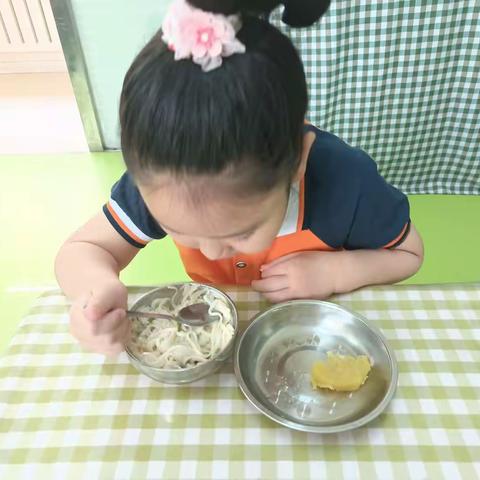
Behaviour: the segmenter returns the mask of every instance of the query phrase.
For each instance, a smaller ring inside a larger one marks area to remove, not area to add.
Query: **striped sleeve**
[[[166,237],[165,233],[151,215],[138,189],[129,174],[125,173],[117,183],[113,187],[111,193],[111,198],[103,208],[104,213],[115,230],[128,242],[132,245],[138,248],[144,248],[150,241]]]

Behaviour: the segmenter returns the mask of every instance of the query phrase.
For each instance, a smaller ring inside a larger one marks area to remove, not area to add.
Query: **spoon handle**
[[[135,311],[127,310],[127,316],[141,317],[146,318],[156,318],[160,319],[177,320],[171,315],[153,312],[147,312]]]

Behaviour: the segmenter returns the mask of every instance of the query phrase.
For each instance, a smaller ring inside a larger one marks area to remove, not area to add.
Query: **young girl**
[[[410,221],[408,199],[382,179],[373,160],[364,152],[305,122],[308,97],[302,61],[290,40],[258,15],[269,11],[280,3],[272,0],[174,0],[160,32],[143,48],[125,77],[120,110],[122,148],[128,171],[112,189],[111,199],[102,211],[76,232],[63,244],[56,261],[56,275],[63,290],[72,301],[71,331],[86,348],[109,355],[121,351],[130,331],[126,317],[127,291],[119,280],[119,273],[148,242],[170,235],[175,240],[190,278],[204,283],[249,285],[273,302],[302,298],[326,298],[335,293],[347,292],[368,285],[396,282],[415,274],[422,262],[422,241]],[[297,27],[315,22],[327,9],[329,1],[293,0],[285,3],[284,21]]]

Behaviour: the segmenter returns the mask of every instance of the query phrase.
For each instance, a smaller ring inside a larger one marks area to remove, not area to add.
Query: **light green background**
[[[21,317],[28,309],[34,297],[43,290],[55,284],[53,269],[54,255],[67,235],[98,211],[106,200],[111,186],[124,169],[118,152],[92,155],[32,156],[0,156],[0,170],[3,182],[0,191],[0,223],[3,229],[0,238],[0,351],[8,343]],[[118,101],[124,74],[134,56],[159,27],[169,0],[72,0],[106,145],[112,148],[118,147]],[[480,197],[462,196],[411,196],[412,218],[425,240],[426,256],[424,267],[410,282],[423,283],[480,281],[480,255],[478,248],[480,233]],[[167,240],[147,246],[121,277],[128,284],[150,284],[187,279],[171,241]]]
[[[124,76],[134,57],[160,27],[162,19],[171,0],[72,0],[72,5],[86,63],[105,146],[111,149],[119,149],[118,103]]]
[[[53,273],[53,265],[55,254],[67,236],[98,211],[108,198],[110,187],[123,171],[121,156],[116,153],[52,156],[0,156],[0,170],[3,182],[0,191],[0,224],[2,228],[0,239],[0,301],[1,311],[0,334],[0,352],[7,345],[22,315],[27,312],[32,301],[41,291],[56,285]],[[478,251],[478,240],[480,236],[480,197],[466,196],[411,196],[412,218],[425,240],[426,254],[424,268],[410,281],[421,283],[480,281],[480,255]],[[168,240],[153,243],[143,250],[121,276],[128,285],[148,285],[187,279],[175,248]]]

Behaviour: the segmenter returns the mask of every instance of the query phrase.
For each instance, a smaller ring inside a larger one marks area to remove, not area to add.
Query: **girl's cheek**
[[[199,242],[194,239],[187,237],[180,236],[176,235],[170,235],[172,234],[168,235],[177,243],[183,246],[191,248],[199,248]]]

